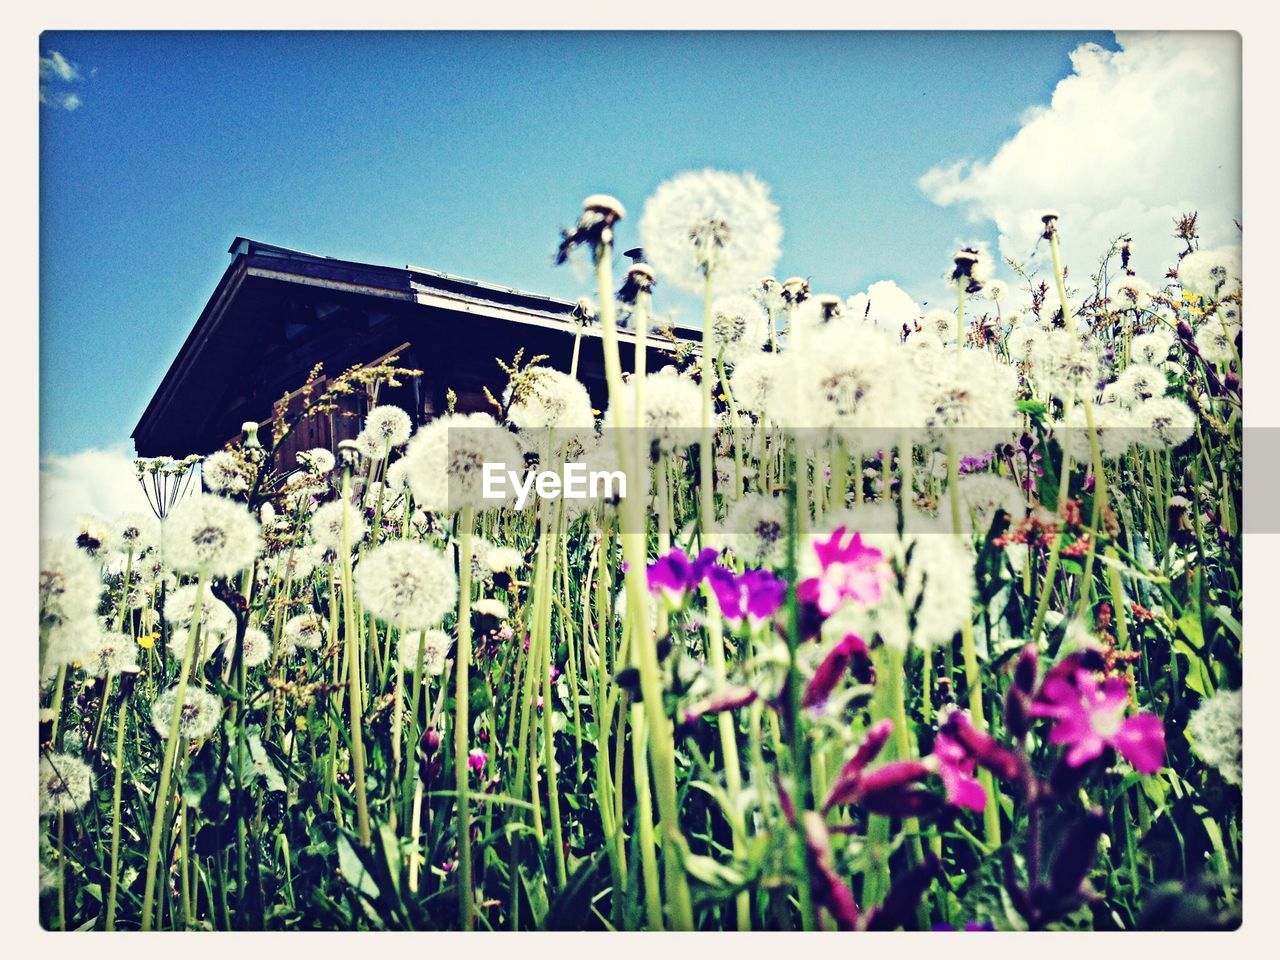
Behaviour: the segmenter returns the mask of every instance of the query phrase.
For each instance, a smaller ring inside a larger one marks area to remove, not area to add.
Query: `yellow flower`
[[[158,634],[153,633],[149,634],[143,634],[138,636],[137,641],[138,645],[144,649],[149,649],[153,648],[158,638]]]

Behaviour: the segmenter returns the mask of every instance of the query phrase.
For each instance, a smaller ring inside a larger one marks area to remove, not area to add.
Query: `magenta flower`
[[[800,601],[814,603],[824,616],[830,616],[847,600],[867,604],[876,602],[881,596],[883,571],[883,555],[881,551],[863,544],[860,532],[846,536],[846,528],[842,526],[835,530],[827,540],[816,542],[814,548],[822,568],[821,575],[801,582],[797,588]]]
[[[1076,669],[1067,671],[1054,670],[1047,675],[1031,707],[1032,715],[1051,718],[1055,721],[1049,739],[1051,743],[1070,746],[1064,758],[1068,766],[1078,767],[1095,759],[1108,747],[1114,748],[1139,772],[1149,774],[1159,771],[1164,764],[1165,746],[1162,720],[1149,712],[1125,718],[1129,697],[1126,681],[1120,677],[1109,677],[1100,682],[1092,670]]]
[[[693,560],[681,549],[675,548],[649,565],[647,569],[648,586],[651,593],[660,593],[672,609],[680,608],[690,593],[696,590],[714,563],[718,551],[709,547],[702,550]]]
[[[473,748],[468,755],[467,761],[469,769],[473,772],[479,774],[484,770],[488,760],[487,754],[484,750],[477,748]]]
[[[865,661],[869,666],[869,657],[867,645],[858,635],[850,633],[834,647],[818,666],[805,690],[802,703],[805,708],[815,712],[821,711],[841,678],[858,662]]]
[[[786,582],[766,570],[749,570],[737,575],[724,567],[714,566],[706,574],[723,615],[732,628],[736,630],[748,619],[754,628],[769,620],[784,601],[786,594]]]
[[[933,752],[925,762],[942,780],[948,802],[956,806],[976,811],[982,811],[986,803],[986,791],[973,775],[977,762],[964,745],[944,732],[939,732],[935,738]]]

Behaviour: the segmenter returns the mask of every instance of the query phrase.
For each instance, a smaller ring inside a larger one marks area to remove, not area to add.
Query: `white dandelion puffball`
[[[149,548],[158,545],[160,538],[160,525],[153,515],[130,512],[118,516],[113,524],[113,541],[118,551],[124,554],[132,554],[135,558]]]
[[[317,477],[322,477],[332,472],[336,463],[333,453],[325,448],[314,448],[297,454],[297,460],[308,472]]]
[[[292,654],[299,650],[315,650],[320,648],[325,639],[325,620],[316,612],[307,612],[295,616],[286,621],[283,632],[286,649]]]
[[[385,442],[383,438],[366,429],[359,432],[352,442],[360,455],[366,462],[380,463],[387,451]]]
[[[726,363],[735,364],[744,357],[759,352],[768,340],[768,318],[757,299],[743,292],[719,297],[711,305],[712,325],[712,343],[717,354],[723,357]]]
[[[86,672],[94,676],[103,677],[117,676],[122,673],[132,672],[138,670],[137,655],[137,645],[131,636],[120,632],[100,632],[100,641],[85,662]]]
[[[811,382],[816,388],[810,395],[811,426],[856,431],[860,429],[901,426],[900,387],[905,379],[900,368],[901,355],[891,334],[866,326],[833,326],[806,341],[803,360],[797,359],[808,372],[804,382],[806,389]],[[857,449],[867,446],[854,435],[852,446]]]
[[[78,530],[77,545],[94,557],[101,557],[111,552],[115,546],[113,539],[113,529],[107,524],[97,517],[89,514],[82,514],[76,520]]]
[[[959,332],[957,317],[954,311],[940,308],[934,308],[925,313],[922,322],[926,330],[936,335],[944,344],[954,342],[958,339]]]
[[[1198,250],[1186,255],[1177,266],[1178,281],[1184,290],[1214,300],[1241,293],[1241,249],[1237,246],[1206,250]]]
[[[967,507],[967,513],[972,519],[974,532],[984,536],[989,532],[998,513],[1002,511],[1008,514],[1012,522],[1016,524],[1026,516],[1026,501],[1018,485],[1008,478],[988,473],[979,473],[958,477],[958,490],[961,502]]]
[[[1151,398],[1164,396],[1168,389],[1168,378],[1165,372],[1154,364],[1138,363],[1131,363],[1116,379],[1114,383],[1117,402],[1125,406],[1130,406]]]
[[[102,628],[96,616],[87,616],[73,620],[59,621],[48,627],[43,639],[42,664],[42,678],[49,679],[63,666],[69,667],[89,662],[98,646],[102,635]]]
[[[663,454],[685,449],[699,441],[701,393],[697,384],[688,377],[680,375],[674,367],[668,366],[644,378],[643,398],[644,408],[644,423],[649,443],[656,444]],[[605,426],[611,428],[633,428],[635,421],[636,388],[633,379],[623,385],[620,395],[614,398],[605,414]]]
[[[932,367],[932,375],[921,377],[919,400],[924,409],[923,423],[931,440],[942,450],[953,444],[957,455],[977,455],[991,450],[996,444],[1009,442],[1020,427],[1015,399],[1018,383],[1017,373],[1012,367],[998,361],[986,350],[947,351]]]
[[[219,450],[204,459],[201,466],[201,473],[205,488],[209,491],[234,495],[245,492],[248,488],[249,478],[243,464],[228,450]]]
[[[927,650],[950,642],[972,612],[975,583],[973,571],[975,559],[970,536],[951,534],[950,521],[930,517],[913,508],[905,513],[903,535],[896,534],[897,510],[874,503],[853,508],[823,520],[823,529],[829,531],[843,524],[849,531],[861,531],[864,543],[883,552],[884,561],[895,573],[885,577],[880,600],[868,605],[846,604],[823,626],[824,635],[854,631],[867,638],[878,633],[886,645],[901,652],[911,645]],[[813,550],[802,553],[807,563]]]
[[[98,565],[86,554],[71,544],[53,540],[43,540],[40,549],[40,607],[42,623],[55,623],[92,617],[96,614],[102,589]]]
[[[736,401],[743,410],[760,415],[767,415],[771,404],[776,398],[786,380],[785,362],[781,354],[760,352],[743,358],[735,366],[730,378],[731,387]]]
[[[423,510],[452,513],[469,506],[477,509],[502,507],[503,503],[484,497],[483,468],[486,463],[505,465],[505,469],[523,471],[523,458],[512,434],[486,413],[443,415],[422,428],[410,442],[404,454],[405,474],[416,504]]]
[[[1160,397],[1145,401],[1133,407],[1133,426],[1136,432],[1135,437],[1137,443],[1146,449],[1162,450],[1175,448],[1190,438],[1195,429],[1196,415],[1185,402],[1171,397]]]
[[[509,573],[518,569],[524,565],[524,556],[518,549],[504,546],[493,546],[486,554],[484,562],[490,572],[495,573]]]
[[[1115,307],[1121,310],[1143,311],[1150,307],[1152,300],[1152,287],[1147,282],[1136,276],[1127,275],[1122,277],[1115,285],[1112,299]]]
[[[163,526],[164,555],[174,570],[184,573],[197,573],[202,571],[211,576],[230,576],[251,565],[258,554],[261,546],[259,523],[246,507],[217,496],[196,493],[185,497],[168,516]]]
[[[252,668],[260,665],[268,659],[271,651],[271,642],[269,637],[262,629],[250,627],[245,630],[242,642],[242,659],[246,668]]]
[[[199,686],[188,686],[185,692],[178,725],[178,737],[184,740],[201,740],[213,733],[221,721],[223,706],[221,698]],[[170,736],[177,699],[178,686],[174,686],[161,693],[152,704],[151,713],[152,725],[161,738],[167,740]]]
[[[443,552],[417,541],[393,541],[372,549],[363,556],[355,572],[355,582],[357,597],[366,610],[382,621],[406,630],[435,626],[457,604],[458,584],[453,565]]]
[[[1186,728],[1194,750],[1207,764],[1216,768],[1226,782],[1238,785],[1242,784],[1242,694],[1240,690],[1221,690],[1203,702],[1190,717]]]
[[[380,405],[370,409],[365,422],[364,431],[377,438],[383,444],[396,448],[408,442],[412,429],[412,421],[408,413],[399,407],[392,405]],[[384,454],[381,449],[378,454],[379,459]]]
[[[418,660],[421,651],[423,674],[437,676],[443,673],[453,640],[449,634],[439,629],[428,629],[402,635],[398,642],[397,651],[399,662],[402,670],[408,673],[417,672]]]
[[[779,258],[782,230],[776,205],[770,200],[768,188],[751,174],[738,174],[708,169],[682,173],[662,184],[646,202],[639,224],[641,246],[660,278],[687,292],[701,293],[708,271],[719,289],[745,289],[772,272]]]
[[[752,567],[781,567],[785,560],[786,536],[786,505],[783,499],[763,494],[746,495],[731,506],[721,526],[722,532],[721,540],[746,565]]]
[[[1227,326],[1215,320],[1203,325],[1195,334],[1194,343],[1201,356],[1206,362],[1216,364],[1229,362],[1234,356],[1234,341],[1239,331],[1238,327]]]
[[[348,548],[353,548],[362,541],[367,530],[367,525],[362,510],[349,502],[339,499],[322,505],[316,510],[312,518],[311,531],[315,544],[326,550],[332,551],[340,554],[344,540],[344,522],[346,527],[345,538]]]
[[[472,612],[479,615],[491,617],[498,620],[502,620],[506,618],[509,612],[506,604],[496,598],[486,597],[476,600],[472,605]]]
[[[1131,357],[1134,362],[1152,364],[1158,364],[1165,361],[1174,347],[1175,339],[1173,335],[1167,328],[1157,327],[1151,331],[1134,337],[1131,346]]]
[[[519,393],[513,396],[507,412],[509,421],[518,428],[525,431],[543,430],[590,431],[594,429],[595,417],[587,390],[577,379],[556,369],[545,367],[531,367],[525,370]]]
[[[200,625],[204,632],[221,637],[233,632],[235,628],[234,616],[228,606],[214,596],[211,588],[206,584],[201,601]],[[188,584],[169,592],[165,597],[164,615],[166,622],[179,626],[191,627],[194,614],[194,608],[197,595],[195,584]]]
[[[1094,427],[1098,440],[1100,454],[1103,459],[1113,460],[1125,455],[1139,436],[1134,409],[1116,402],[1096,405],[1092,412]],[[1091,462],[1092,448],[1087,418],[1082,404],[1076,404],[1063,417],[1054,422],[1053,434],[1060,443],[1068,448],[1073,459],[1081,464]]]
[[[89,802],[92,786],[92,770],[85,762],[71,755],[62,753],[50,753],[41,757],[39,765],[39,804],[41,817],[62,813],[72,813],[81,809]]]

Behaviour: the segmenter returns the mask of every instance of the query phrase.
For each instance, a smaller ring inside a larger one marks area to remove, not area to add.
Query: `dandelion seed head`
[[[102,589],[98,565],[84,552],[63,541],[43,540],[40,549],[40,583],[39,592],[42,623],[49,624],[92,617],[96,612]]]
[[[457,603],[458,585],[453,564],[443,552],[423,543],[414,541],[392,541],[376,547],[364,554],[355,571],[356,594],[364,608],[380,620],[405,630],[420,629],[435,626]]]
[[[660,185],[646,203],[639,224],[641,244],[659,277],[686,291],[701,292],[708,271],[720,289],[746,288],[773,269],[780,255],[782,229],[767,187],[754,176],[707,169],[682,173]]]
[[[390,405],[380,405],[370,409],[365,422],[364,431],[378,438],[384,445],[389,443],[391,448],[396,448],[408,442],[412,429],[412,421],[408,413],[398,406]],[[379,450],[378,457],[382,457],[382,450]]]
[[[163,529],[164,555],[175,571],[194,574],[202,571],[211,576],[230,576],[251,565],[261,549],[260,525],[246,507],[217,496],[195,493],[186,497],[168,514]]]
[[[136,671],[138,667],[137,658],[137,645],[131,636],[122,633],[101,631],[95,648],[85,662],[86,673],[99,677],[109,677]]]
[[[186,689],[179,717],[178,734],[179,738],[190,741],[201,740],[209,736],[217,729],[222,717],[223,703],[221,698],[202,687],[189,685]],[[161,738],[167,740],[170,735],[177,699],[178,686],[173,686],[162,692],[152,704],[151,713],[152,725]]]
[[[1144,400],[1165,395],[1168,388],[1168,378],[1164,371],[1155,365],[1144,363],[1132,363],[1114,380],[1118,402],[1125,406],[1131,406]]]
[[[443,674],[453,641],[451,636],[443,630],[434,629],[404,633],[397,643],[397,654],[401,669],[407,673],[412,673],[417,670],[420,642],[424,675],[437,676]]]
[[[1136,441],[1139,445],[1149,449],[1162,450],[1175,448],[1190,438],[1194,431],[1196,423],[1196,415],[1184,401],[1165,396],[1147,400],[1133,407],[1133,424],[1137,431]]]
[[[158,522],[153,515],[129,512],[117,517],[113,524],[113,541],[120,552],[130,553],[136,558],[147,549],[158,544],[160,539],[160,530]]]
[[[785,560],[786,536],[786,509],[784,500],[763,494],[746,495],[732,504],[723,523],[723,542],[749,567],[781,567]]]
[[[1221,690],[1202,702],[1192,714],[1186,727],[1194,751],[1209,765],[1215,767],[1227,782],[1238,785],[1242,784],[1242,692],[1238,690]]]
[[[742,358],[759,352],[768,340],[768,319],[758,300],[747,294],[730,294],[716,298],[712,305],[712,339],[716,352],[723,357],[726,363],[735,364]]]
[[[518,428],[527,431],[554,430],[577,432],[594,430],[595,418],[590,398],[584,385],[574,377],[549,367],[532,367],[526,369],[517,395],[513,396],[508,409],[508,420]]]
[[[1177,267],[1177,276],[1180,284],[1184,290],[1212,300],[1218,300],[1241,292],[1241,252],[1238,246],[1193,251],[1182,258]]]
[[[325,476],[332,472],[336,464],[335,458],[332,452],[325,448],[314,448],[297,454],[297,459],[300,465],[314,476],[319,477]]]
[[[233,495],[248,491],[249,479],[244,465],[229,450],[219,450],[204,459],[201,466],[201,474],[205,488],[212,492]]]
[[[299,650],[318,650],[325,640],[326,625],[323,617],[312,610],[289,618],[284,625],[283,634],[286,650],[293,655]]]
[[[778,353],[757,353],[746,356],[737,362],[730,377],[731,388],[738,404],[743,410],[761,415],[768,413],[771,405],[778,395],[781,385],[786,382],[786,363]]]
[[[1131,357],[1135,363],[1159,364],[1167,360],[1175,342],[1173,335],[1166,327],[1155,327],[1152,331],[1134,337],[1131,344]]]
[[[88,764],[70,754],[62,753],[51,753],[41,757],[39,767],[39,804],[41,816],[49,816],[61,813],[73,813],[83,808],[90,800],[92,788],[92,770]]]
[[[229,607],[214,596],[211,588],[206,584],[201,602],[200,622],[202,631],[206,634],[206,647],[212,637],[224,638],[235,631],[235,619]],[[192,626],[197,589],[195,584],[186,584],[168,593],[165,598],[164,615],[167,622],[179,626],[188,627]]]
[[[1194,343],[1202,358],[1209,363],[1226,363],[1234,358],[1234,340],[1240,329],[1233,327],[1225,327],[1221,322],[1211,321],[1204,324],[1195,334]]]
[[[404,457],[406,476],[416,504],[425,510],[452,513],[469,506],[479,509],[492,508],[501,504],[484,498],[482,470],[485,463],[506,464],[508,469],[518,469],[523,459],[513,435],[486,413],[445,414],[420,429],[407,447]]]
[[[674,367],[669,366],[646,376],[644,382],[644,422],[649,440],[665,453],[673,453],[697,442],[700,422],[701,394],[698,385],[688,377],[679,374]],[[613,398],[605,416],[605,426],[612,428],[631,428],[635,421],[636,388],[633,380],[623,385],[620,396]]]
[[[340,552],[344,541],[344,521],[346,528],[346,543],[349,548],[353,548],[363,540],[368,528],[362,510],[347,501],[338,499],[324,504],[316,509],[311,522],[311,534],[315,544],[328,551]]]

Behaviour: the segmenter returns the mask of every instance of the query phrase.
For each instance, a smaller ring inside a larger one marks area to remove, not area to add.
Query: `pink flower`
[[[942,780],[948,802],[956,806],[976,811],[984,810],[986,802],[985,790],[973,775],[977,763],[965,746],[944,732],[939,732],[935,738],[933,751],[926,763]]]
[[[660,594],[671,609],[679,609],[692,591],[696,590],[714,563],[718,551],[712,548],[704,548],[697,557],[692,559],[681,549],[675,548],[647,566],[647,579],[650,592]]]
[[[478,774],[482,772],[488,761],[487,753],[483,750],[478,748],[474,748],[469,752],[467,761],[469,769],[473,772]]]
[[[1149,712],[1125,718],[1129,697],[1127,682],[1122,677],[1109,677],[1100,682],[1092,670],[1077,669],[1065,671],[1054,670],[1047,675],[1031,708],[1032,715],[1056,720],[1049,736],[1050,743],[1070,745],[1064,759],[1069,766],[1079,767],[1097,758],[1108,747],[1115,748],[1138,772],[1150,774],[1159,771],[1164,763],[1165,747],[1163,725],[1159,717]]]
[[[880,550],[864,545],[859,532],[846,537],[846,528],[842,526],[835,530],[827,540],[816,542],[813,547],[822,567],[822,575],[801,582],[798,587],[798,596],[801,601],[814,603],[824,616],[830,616],[847,600],[868,604],[876,602],[881,596],[883,573],[883,555]]]
[[[784,601],[786,594],[786,582],[766,570],[748,570],[739,575],[721,566],[713,566],[707,572],[706,577],[714,592],[722,614],[731,627],[737,631],[746,620],[756,627],[770,619]]]
[[[805,708],[815,712],[821,711],[838,683],[857,661],[863,661],[868,668],[870,664],[867,644],[855,634],[850,633],[834,647],[818,666],[805,690],[802,703]]]

